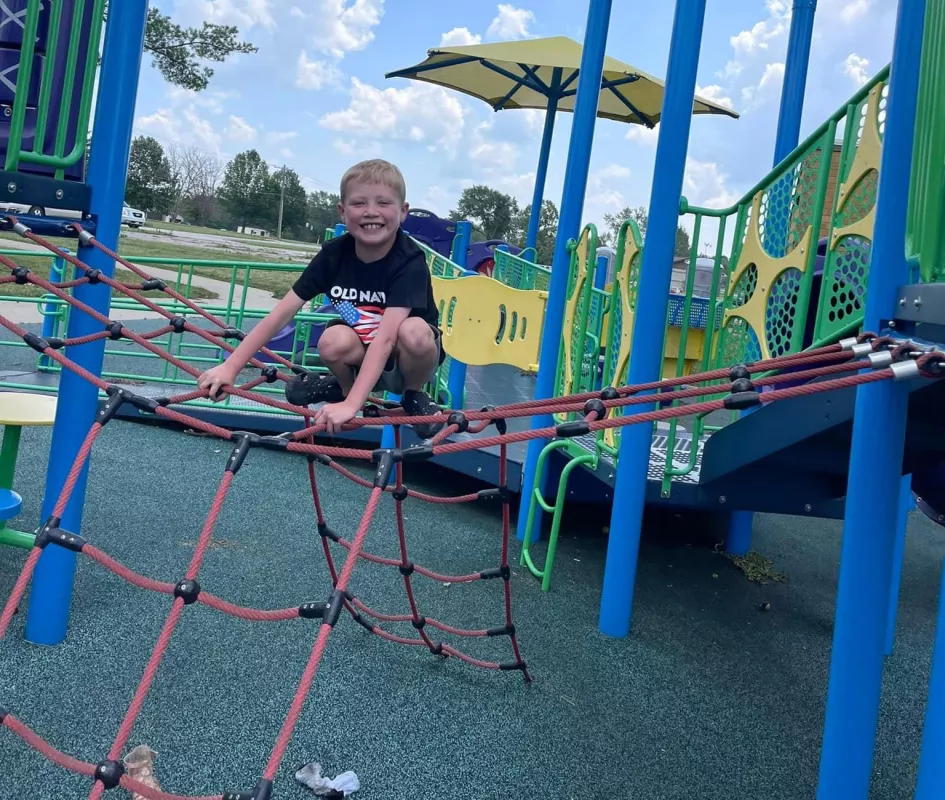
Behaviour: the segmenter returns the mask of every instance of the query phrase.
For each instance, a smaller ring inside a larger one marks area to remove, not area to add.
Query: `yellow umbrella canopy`
[[[549,37],[506,42],[430,49],[424,61],[414,66],[387,73],[386,78],[400,77],[428,82],[461,92],[486,102],[496,111],[506,109],[546,109],[574,112],[583,46],[569,37]],[[597,117],[653,128],[659,122],[665,83],[615,58],[605,57]],[[693,114],[715,114],[738,118],[738,114],[731,109],[697,96],[693,108]]]

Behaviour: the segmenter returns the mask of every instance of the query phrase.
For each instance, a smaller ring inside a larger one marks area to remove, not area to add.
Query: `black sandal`
[[[402,396],[401,404],[407,416],[429,416],[438,414],[442,412],[442,408],[435,403],[425,392],[413,390],[406,390]],[[445,420],[440,423],[420,423],[412,426],[418,437],[423,440],[431,438],[444,428]]]

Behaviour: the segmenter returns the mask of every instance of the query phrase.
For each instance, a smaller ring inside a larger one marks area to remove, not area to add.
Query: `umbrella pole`
[[[551,89],[548,100],[542,140],[537,169],[533,200],[529,217],[529,225],[526,241],[526,248],[536,248],[535,262],[538,263],[537,252],[537,241],[540,225],[540,216],[543,199],[551,148],[563,69],[559,68],[554,68]]]

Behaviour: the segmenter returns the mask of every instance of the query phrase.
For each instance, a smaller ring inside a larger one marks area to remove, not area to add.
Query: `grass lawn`
[[[120,255],[134,262],[137,257],[174,259],[185,264],[189,261],[219,261],[228,264],[254,263],[292,266],[290,270],[278,271],[255,269],[249,273],[249,286],[271,292],[277,297],[282,297],[295,281],[299,273],[310,260],[310,255],[300,251],[298,259],[288,260],[283,256],[271,256],[262,252],[253,255],[251,261],[245,257],[236,258],[224,250],[217,257],[213,249],[173,244],[169,242],[144,240],[122,237],[119,248]],[[48,278],[50,261],[48,256],[34,256],[24,253],[16,255],[15,260]],[[233,279],[233,271],[231,266],[206,266],[193,268],[193,274],[228,282]],[[33,285],[18,286],[14,284],[3,287],[2,294],[24,296],[39,296],[44,292]],[[75,238],[47,237],[52,244],[75,251],[77,244]],[[195,299],[204,299],[216,297],[217,293],[193,286],[190,295]],[[115,276],[120,280],[137,280],[136,276],[119,266]],[[0,250],[4,241],[24,241],[16,234],[3,231],[0,235]],[[241,285],[246,277],[246,270],[238,270],[236,279]],[[177,270],[174,264],[152,266],[167,270]],[[144,264],[143,268],[148,269],[153,265]],[[182,279],[186,282],[186,271]]]
[[[172,232],[179,231],[185,233],[199,233],[231,238],[251,242],[260,246],[269,245],[275,247],[307,248],[313,249],[318,246],[311,242],[306,242],[284,238],[280,240],[274,237],[260,237],[229,230],[223,230],[209,227],[190,225],[182,225],[166,222],[157,222],[149,220],[143,230],[152,230]]]

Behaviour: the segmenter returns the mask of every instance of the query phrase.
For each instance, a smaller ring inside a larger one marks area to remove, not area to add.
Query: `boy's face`
[[[340,218],[357,243],[367,247],[378,247],[393,240],[408,211],[408,204],[400,201],[393,189],[383,183],[367,183],[352,181],[347,185],[345,201],[338,206]]]

